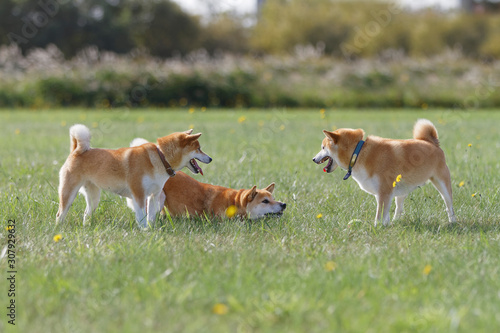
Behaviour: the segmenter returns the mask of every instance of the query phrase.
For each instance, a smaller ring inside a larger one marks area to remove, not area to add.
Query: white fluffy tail
[[[145,139],[141,138],[136,138],[132,140],[130,144],[130,147],[134,147],[139,146],[143,144],[147,143],[149,142]]]
[[[425,119],[419,119],[415,124],[413,134],[414,139],[427,141],[439,147],[439,140],[437,130],[433,124],[429,120]]]
[[[70,151],[71,153],[75,152],[80,154],[90,149],[90,143],[91,135],[89,129],[85,126],[81,124],[76,124],[71,127],[69,133],[70,131],[70,145],[71,143]]]

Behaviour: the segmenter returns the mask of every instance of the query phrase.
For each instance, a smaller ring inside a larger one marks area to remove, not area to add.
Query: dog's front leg
[[[144,229],[148,227],[148,224],[146,218],[146,199],[144,198],[133,197],[131,201],[133,209],[135,213],[136,217],[136,219],[140,227]]]
[[[161,208],[161,204],[160,200],[162,196],[161,195],[163,191],[163,189],[162,188],[159,192],[155,193],[148,197],[147,202],[147,219],[149,223],[153,223],[156,219],[156,217]]]
[[[390,221],[390,218],[389,213],[392,199],[392,195],[382,194],[378,194],[380,195],[376,195],[377,203],[377,211],[375,221],[375,226],[377,225],[378,221],[382,221],[383,225],[388,225]]]

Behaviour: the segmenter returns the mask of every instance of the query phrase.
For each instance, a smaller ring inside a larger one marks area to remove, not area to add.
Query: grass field
[[[500,165],[498,154],[500,143],[500,111],[467,112],[439,110],[417,111],[326,111],[323,118],[319,110],[296,111],[272,110],[189,111],[185,110],[91,111],[77,109],[61,111],[0,111],[0,209],[1,213],[0,248],[5,249],[9,232],[6,228],[9,219],[16,220],[16,326],[9,325],[6,308],[9,304],[7,254],[0,259],[0,331],[5,332],[421,332],[495,332],[500,328]],[[124,199],[106,192],[89,226],[81,226],[85,205],[83,197],[77,197],[64,224],[56,227],[58,172],[69,151],[68,126],[82,122],[91,128],[93,147],[115,148],[127,145],[135,136],[151,139],[191,127],[203,133],[200,139],[204,151],[215,159],[196,180],[237,188],[262,187],[276,181],[275,198],[289,204],[281,219],[266,219],[251,223],[235,220],[161,220],[153,230],[140,231]],[[368,134],[409,139],[416,118],[429,118],[437,126],[452,176],[454,204],[459,223],[449,225],[441,197],[430,184],[416,190],[406,199],[403,218],[388,227],[373,227],[376,205],[373,197],[360,190],[354,180],[342,181],[343,170],[327,175],[311,159],[319,151],[324,129],[335,127],[362,127]],[[53,237],[59,234],[63,237],[57,243]]]

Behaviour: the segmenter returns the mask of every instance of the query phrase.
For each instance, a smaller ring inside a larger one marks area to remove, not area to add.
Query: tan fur
[[[176,177],[170,178],[166,183],[164,187],[165,201],[165,205],[172,216],[184,216],[188,214],[191,216],[201,216],[206,215],[224,217],[226,212],[227,208],[233,205],[238,209],[236,215],[241,217],[258,218],[266,214],[281,214],[287,205],[274,199],[272,195],[275,186],[274,182],[264,189],[260,190],[254,186],[250,189],[243,189],[237,190],[215,185],[202,183],[189,176],[182,172],[178,172]],[[268,203],[263,203],[266,199]]]
[[[132,199],[137,220],[142,227],[147,227],[147,222],[152,222],[160,208],[159,198],[165,183],[169,177],[157,151],[157,147],[162,151],[166,159],[174,170],[178,170],[187,165],[192,172],[198,172],[197,168],[193,166],[191,160],[195,158],[205,163],[209,163],[212,159],[201,151],[198,139],[201,134],[191,135],[191,131],[175,133],[158,139],[158,144],[148,143],[135,147],[122,148],[114,150],[110,149],[90,148],[90,132],[84,125],[75,125],[70,130],[71,151],[60,171],[59,196],[59,208],[56,218],[56,222],[62,222],[66,215],[79,190],[85,195],[87,206],[84,216],[84,223],[96,208],[99,202],[101,188]]]
[[[430,121],[422,119],[415,124],[414,131],[414,139],[404,140],[387,139],[374,136],[369,136],[365,141],[355,165],[352,170],[352,177],[362,189],[376,197],[377,201],[377,212],[375,222],[382,220],[385,225],[389,222],[389,211],[392,199],[396,197],[396,210],[394,220],[401,215],[403,208],[403,201],[412,190],[430,180],[444,199],[450,221],[455,222],[455,217],[452,205],[452,194],[450,174],[446,164],[444,152],[440,149],[437,131]],[[322,144],[322,149],[313,160],[320,165],[327,157],[332,159],[331,166],[325,168],[327,172],[333,172],[338,165],[344,169],[348,169],[349,162],[357,144],[364,136],[364,130],[340,129],[332,132],[324,131],[325,135]],[[401,181],[393,185],[399,175],[401,175]]]

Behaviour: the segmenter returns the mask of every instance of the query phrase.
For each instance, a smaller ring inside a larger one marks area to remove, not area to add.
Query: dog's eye
[[[325,147],[323,146],[321,147],[322,151]]]
[[[269,200],[268,199],[264,199],[262,202],[262,203],[267,204],[269,203]]]

